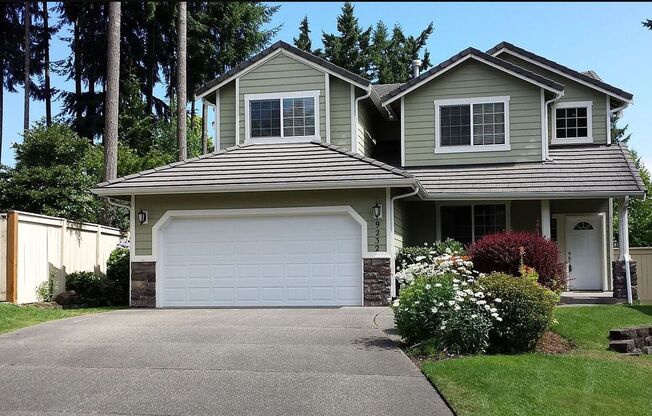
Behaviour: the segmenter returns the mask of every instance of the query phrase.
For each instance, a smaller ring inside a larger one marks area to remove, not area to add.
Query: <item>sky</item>
[[[577,70],[593,69],[604,81],[634,94],[634,104],[625,109],[620,125],[628,125],[632,138],[628,146],[638,151],[646,165],[652,169],[652,55],[652,31],[643,27],[641,21],[647,18],[652,19],[652,3],[455,3],[370,2],[353,4],[361,26],[366,27],[382,19],[389,27],[399,23],[407,34],[417,34],[432,21],[435,29],[427,44],[434,65],[471,46],[484,51],[504,40]],[[308,16],[312,33],[313,48],[321,46],[321,32],[336,32],[336,19],[343,3],[297,2],[293,3],[268,3],[281,6],[269,26],[283,26],[275,39],[290,42],[297,36],[299,23],[304,16]],[[5,92],[2,160],[3,164],[14,165],[11,143],[21,141],[23,117],[23,95],[20,89],[15,95]],[[53,39],[51,51],[52,60],[60,59],[70,54],[66,46],[60,39]],[[32,102],[30,110],[31,121],[44,117],[44,102]],[[55,75],[52,82],[56,88],[72,90],[72,84]],[[59,113],[59,102],[54,102],[53,113]]]

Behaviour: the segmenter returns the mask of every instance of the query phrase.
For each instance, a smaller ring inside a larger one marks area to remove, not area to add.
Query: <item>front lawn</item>
[[[92,308],[68,309],[49,309],[32,306],[21,306],[4,303],[0,305],[0,334],[16,330],[17,329],[51,320],[77,316],[86,314],[110,311],[117,308],[106,307]]]
[[[648,415],[652,406],[652,356],[628,357],[607,351],[609,329],[646,323],[652,324],[652,305],[636,306],[609,305],[605,306],[556,308],[557,324],[553,325],[553,330],[576,344],[577,348],[563,355],[548,355],[537,353],[518,355],[490,355],[438,361],[430,361],[423,364],[422,370],[460,415],[610,415],[615,414]]]

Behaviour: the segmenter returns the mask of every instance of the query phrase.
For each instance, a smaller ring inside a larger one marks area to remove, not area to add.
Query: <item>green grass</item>
[[[19,306],[11,304],[0,304],[0,334],[16,330],[17,329],[51,320],[77,316],[86,314],[104,312],[117,309],[109,307],[71,309],[50,309],[40,308],[33,306]]]
[[[609,329],[648,323],[652,324],[652,305],[630,307],[619,305],[608,306],[560,308],[556,310],[557,323],[552,329],[575,343],[578,348],[566,354],[554,356],[537,353],[518,355],[479,356],[448,360],[425,362],[422,368],[423,372],[437,387],[459,415],[611,415],[615,414],[648,415],[652,406],[652,356],[628,357],[607,351]]]

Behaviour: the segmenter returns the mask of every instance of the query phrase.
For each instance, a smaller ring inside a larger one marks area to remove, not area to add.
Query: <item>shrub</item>
[[[552,290],[558,291],[564,289],[566,282],[566,268],[564,263],[560,261],[558,248],[555,242],[547,239],[540,235],[524,232],[504,232],[486,236],[472,244],[467,252],[471,258],[476,269],[481,272],[486,273],[496,272],[519,276],[522,265],[533,267],[539,277],[539,283]]]
[[[552,321],[554,309],[559,300],[559,296],[552,291],[542,286],[532,279],[520,278],[504,274],[494,274],[480,278],[475,285],[494,299],[498,314],[502,317],[502,321],[495,322],[490,332],[489,342],[493,350],[501,352],[520,352],[533,350],[541,337]]]
[[[483,353],[488,346],[489,334],[493,322],[501,319],[490,299],[486,299],[483,292],[471,288],[475,281],[473,274],[468,268],[469,262],[460,257],[445,256],[435,259],[432,265],[414,264],[402,271],[406,285],[393,305],[396,326],[399,333],[408,343],[413,344],[425,341],[432,341],[443,350],[453,353]]]
[[[108,281],[114,284],[118,288],[125,297],[124,300],[118,299],[115,301],[126,304],[128,300],[126,297],[129,291],[129,283],[130,261],[129,248],[118,247],[111,253],[107,262],[107,271],[106,276]]]
[[[81,299],[83,303],[87,303],[98,306],[109,306],[119,304],[123,304],[126,300],[126,294],[121,288],[111,281],[105,276],[89,272],[77,272],[66,275],[66,290],[74,290]]]
[[[435,257],[447,254],[464,254],[464,246],[459,242],[452,239],[448,239],[444,241],[440,241],[430,244],[426,243],[422,246],[413,246],[400,248],[396,255],[396,269],[401,270],[409,266],[409,265],[418,263],[427,264],[432,263],[432,261]]]
[[[45,281],[41,282],[36,289],[36,296],[40,302],[50,302],[53,300],[56,293],[58,284],[55,272],[51,272],[49,278]]]

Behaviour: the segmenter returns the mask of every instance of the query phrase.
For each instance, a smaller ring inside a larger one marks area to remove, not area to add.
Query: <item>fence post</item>
[[[16,303],[17,299],[17,282],[18,238],[18,213],[14,211],[10,211],[7,215],[7,223],[6,266],[6,300],[11,303]]]
[[[96,248],[95,265],[94,270],[98,273],[102,272],[101,271],[100,258],[100,254],[101,250],[100,249],[102,230],[102,226],[98,224],[97,226],[96,233]]]
[[[67,229],[67,220],[63,218],[62,223],[61,230],[60,253],[60,265],[59,278],[58,293],[66,291],[65,284],[66,271],[65,268],[66,253]]]

